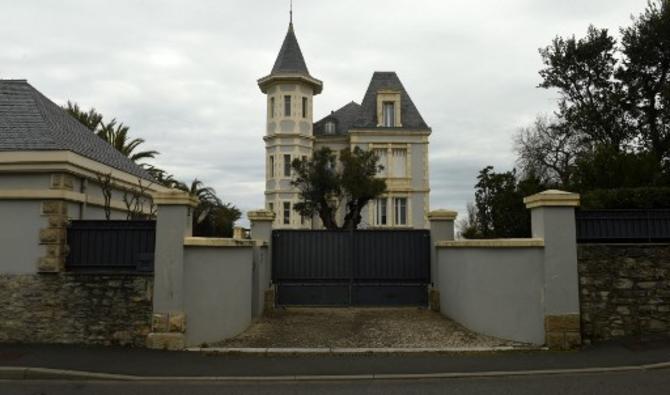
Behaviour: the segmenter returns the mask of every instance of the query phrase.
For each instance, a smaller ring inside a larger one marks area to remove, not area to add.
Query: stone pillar
[[[575,208],[579,206],[580,198],[578,194],[555,190],[548,190],[525,198],[524,202],[531,213],[532,237],[544,239],[544,293],[545,337],[547,346],[553,349],[570,349],[578,347],[581,343],[580,320],[580,315],[575,214]]]
[[[269,210],[261,209],[247,212],[247,216],[251,224],[250,233],[252,239],[269,243],[271,242],[272,226],[275,217],[275,213]]]
[[[68,221],[68,204],[66,200],[47,200],[42,202],[41,211],[41,215],[47,218],[47,227],[40,229],[39,237],[39,244],[46,246],[46,255],[38,259],[37,270],[42,273],[55,272],[64,271],[67,252],[66,229]],[[72,192],[74,187],[73,178],[69,174],[58,173],[51,176],[49,189]]]
[[[233,229],[233,239],[246,239],[246,232],[244,228],[240,226],[234,226]]]
[[[250,233],[251,239],[258,241],[267,248],[259,247],[256,248],[254,269],[255,268],[253,289],[254,295],[254,306],[253,311],[255,317],[274,308],[275,300],[275,294],[271,282],[272,265],[271,258],[271,245],[272,227],[275,217],[275,213],[269,210],[262,209],[247,212],[247,216],[250,222]]]
[[[439,276],[439,266],[437,260],[437,250],[434,244],[439,241],[454,240],[455,237],[454,222],[457,216],[457,211],[439,209],[429,212],[427,216],[430,224],[431,252],[431,276],[432,286],[429,295],[429,300],[430,306],[433,311],[440,311]]]
[[[198,200],[187,193],[182,191],[171,191],[163,193],[158,193],[153,196],[153,202],[157,206],[156,237],[154,264],[154,278],[152,332],[147,337],[147,347],[163,349],[183,349],[185,345],[186,318],[184,312],[183,276],[184,272],[184,238],[192,235],[193,208],[197,206]]]

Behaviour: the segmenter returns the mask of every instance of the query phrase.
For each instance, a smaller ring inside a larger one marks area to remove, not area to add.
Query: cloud
[[[0,78],[25,78],[58,104],[71,100],[130,125],[132,135],[146,139],[146,148],[162,152],[155,163],[184,179],[198,178],[213,186],[227,200],[246,210],[263,206],[265,101],[255,81],[269,72],[285,34],[288,20],[287,2],[271,0],[252,1],[114,1],[66,0],[57,2],[0,0],[0,43]],[[360,102],[374,70],[396,70],[433,133],[431,137],[431,207],[457,208],[463,214],[466,202],[472,199],[477,170],[491,163],[501,170],[513,167],[512,135],[539,114],[554,110],[556,93],[536,88],[542,65],[537,51],[557,35],[583,35],[589,23],[616,31],[645,6],[644,0],[594,0],[426,1],[393,0],[360,2],[356,0],[322,1],[295,0],[294,17],[296,33],[311,73],[324,81],[324,93],[314,98],[317,119],[353,100]]]

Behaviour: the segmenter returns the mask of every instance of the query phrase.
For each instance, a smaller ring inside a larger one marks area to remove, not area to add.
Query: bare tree
[[[566,189],[570,184],[574,170],[575,161],[581,149],[579,134],[566,125],[539,115],[533,125],[520,130],[515,139],[515,149],[518,156],[517,163],[524,176],[532,175],[539,178],[544,183]]]
[[[111,220],[111,204],[112,192],[114,188],[114,184],[111,177],[111,173],[107,174],[97,174],[96,176],[101,188],[103,196],[104,202],[104,207],[103,205],[106,220]]]
[[[153,183],[149,182],[149,185],[144,185],[141,179],[138,178],[138,188],[132,188],[124,189],[123,201],[126,206],[127,220],[151,218],[153,217],[154,211],[153,203],[149,197],[147,190]],[[149,213],[145,215],[144,208],[146,203],[149,203]]]

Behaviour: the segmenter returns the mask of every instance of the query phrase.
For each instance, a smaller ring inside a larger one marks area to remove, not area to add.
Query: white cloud
[[[287,1],[266,0],[254,1],[111,1],[70,0],[57,2],[0,0],[0,78],[25,78],[54,101],[62,103],[70,99],[130,125],[133,135],[147,140],[146,148],[162,152],[156,163],[183,179],[198,177],[216,188],[222,196],[246,211],[263,205],[263,170],[264,99],[256,85],[256,79],[269,73],[286,31],[288,19]],[[531,122],[535,114],[553,111],[556,94],[537,88],[541,63],[537,48],[548,45],[555,35],[583,35],[589,23],[618,32],[618,27],[629,23],[629,16],[643,10],[646,0],[545,0],[481,1],[451,0],[318,1],[294,0],[294,19],[297,35],[311,73],[324,81],[324,92],[315,99],[315,113],[320,116],[353,100],[360,102],[374,70],[396,70],[432,131],[431,142],[431,206],[464,209],[467,200],[472,198],[477,171],[489,163],[503,169],[513,167],[512,136],[518,128]]]

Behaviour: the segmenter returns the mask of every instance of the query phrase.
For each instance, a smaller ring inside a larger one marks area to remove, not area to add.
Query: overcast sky
[[[269,73],[288,27],[288,0],[168,1],[60,1],[0,0],[0,78],[25,79],[59,105],[71,99],[85,108],[94,107],[108,119],[114,117],[130,126],[132,135],[146,139],[145,148],[162,152],[154,163],[186,181],[196,177],[214,187],[225,201],[231,201],[244,211],[263,207],[265,99],[255,81]],[[430,147],[431,208],[451,208],[463,213],[467,202],[472,199],[477,171],[489,163],[502,171],[514,167],[513,136],[520,127],[530,124],[536,115],[554,110],[557,93],[537,88],[541,63],[537,48],[547,46],[555,35],[583,35],[590,23],[616,32],[644,9],[646,0],[434,0],[395,0],[373,1],[349,0],[294,0],[294,27],[311,75],[324,81],[324,92],[315,98],[315,121],[352,100],[360,103],[373,71],[396,71],[432,131]]]

